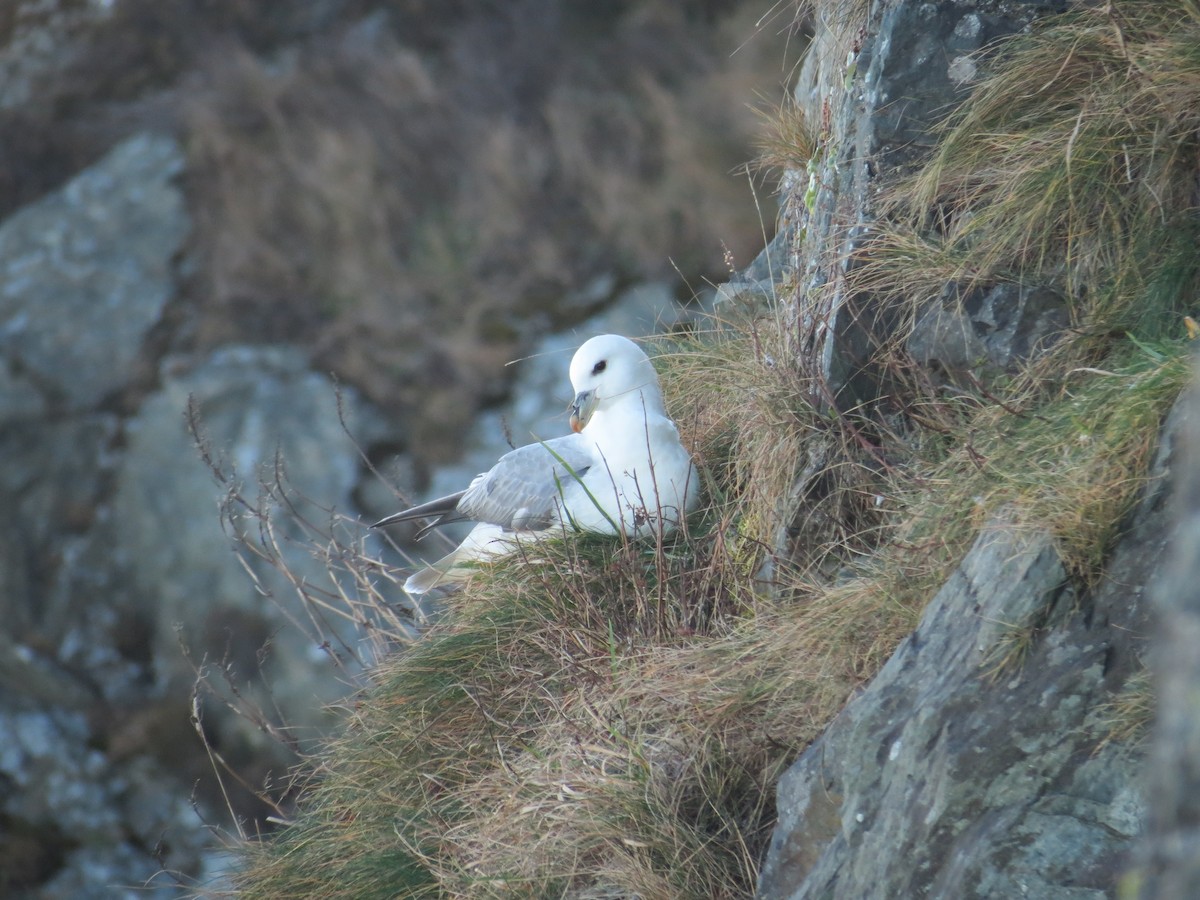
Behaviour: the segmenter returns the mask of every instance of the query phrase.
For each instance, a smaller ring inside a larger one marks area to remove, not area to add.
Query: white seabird
[[[575,395],[570,416],[571,434],[521,447],[502,456],[490,470],[475,477],[465,490],[398,512],[377,522],[373,528],[415,519],[431,519],[425,529],[461,520],[479,522],[455,551],[408,577],[404,589],[413,595],[459,582],[470,572],[462,564],[512,550],[518,536],[567,528],[607,534],[623,533],[635,538],[673,529],[694,509],[699,495],[698,477],[674,423],[667,417],[657,375],[648,357],[633,341],[617,335],[600,335],[585,342],[573,356],[569,372]]]

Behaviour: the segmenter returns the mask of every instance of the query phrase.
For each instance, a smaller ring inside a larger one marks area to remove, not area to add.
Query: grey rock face
[[[114,148],[104,159],[40,202],[24,208],[0,224],[0,449],[6,464],[0,470],[0,499],[21,524],[3,543],[5,592],[0,607],[17,635],[22,627],[60,619],[63,611],[45,585],[47,561],[58,555],[61,534],[86,530],[113,468],[112,448],[121,428],[117,417],[96,407],[139,374],[145,335],[157,323],[174,288],[173,259],[186,236],[189,222],[175,179],[183,166],[182,151],[171,138],[143,133]]]
[[[1037,17],[1064,9],[1064,2],[993,2],[986,0],[947,2],[871,2],[859,28],[836,19],[818,22],[793,94],[809,123],[822,123],[806,170],[792,173],[783,216],[786,232],[796,236],[787,252],[774,254],[794,276],[779,313],[785,323],[790,361],[810,386],[808,400],[814,407],[866,411],[887,406],[894,374],[877,361],[890,356],[911,313],[892,297],[853,288],[851,270],[870,249],[881,186],[904,171],[931,146],[930,128],[966,97],[974,74],[971,54],[998,38],[1024,29]],[[961,297],[956,285],[948,285],[942,298],[911,297],[912,302],[931,300],[907,349],[939,376],[979,378],[1001,371],[1039,349],[1061,327],[1066,315],[1051,293],[1035,286],[986,286]],[[828,494],[819,453],[805,464],[788,498],[781,503],[782,526],[774,548],[776,559],[802,567],[807,564],[803,503],[815,503]],[[744,283],[725,286],[723,296],[749,301],[770,295],[773,285],[748,271]]]
[[[715,299],[716,308],[722,311],[730,306],[746,308],[756,311],[763,311],[773,308],[777,303],[782,287],[795,276],[795,258],[792,248],[795,237],[793,228],[785,227],[780,230],[768,245],[759,254],[753,262],[727,283],[718,286]]]
[[[177,287],[175,261],[190,228],[183,198],[174,181],[184,165],[181,150],[171,138],[143,133],[124,142],[72,181],[0,223],[0,498],[9,514],[0,527],[0,846],[0,893],[34,897],[175,896],[179,879],[215,888],[220,856],[192,801],[196,793],[211,822],[225,818],[195,786],[209,766],[188,717],[195,673],[180,647],[213,668],[216,688],[227,683],[214,669],[225,666],[242,697],[308,736],[331,720],[326,705],[347,691],[354,646],[337,646],[338,622],[323,623],[334,644],[325,651],[294,622],[308,622],[288,581],[250,552],[245,567],[233,549],[239,538],[257,547],[259,522],[252,516],[220,518],[221,488],[197,452],[184,415],[190,397],[226,473],[236,470],[251,501],[282,459],[295,511],[326,523],[330,504],[352,515],[350,496],[360,477],[358,450],[340,422],[335,385],[311,369],[299,349],[229,347],[202,359],[155,359],[158,341],[148,343]],[[203,704],[205,732],[227,758],[255,761],[255,774],[291,762],[276,741],[218,704]],[[299,541],[295,520],[284,514],[274,522],[292,574],[329,583],[325,566]],[[342,392],[346,428],[366,444],[380,437],[385,427],[352,390]]]
[[[41,887],[43,897],[102,898],[145,896],[138,887],[160,897],[159,888],[170,888],[170,878],[160,877],[161,869],[175,865],[191,867],[207,841],[195,824],[195,812],[173,778],[158,764],[144,757],[117,773],[104,753],[88,744],[92,731],[84,713],[6,703],[0,706],[0,727],[5,737],[0,754],[0,769],[6,786],[0,796],[0,869],[7,885],[36,882],[39,869],[50,875]],[[120,883],[113,883],[113,873],[119,873]]]
[[[941,298],[931,303],[918,320],[907,341],[907,351],[920,364],[953,376],[968,372],[981,379],[1009,370],[1014,363],[1032,358],[1045,351],[1070,324],[1069,308],[1063,298],[1047,288],[1004,284],[964,291],[952,283],[946,287]]]
[[[1200,589],[1200,377],[1200,367],[1183,402],[1186,417],[1179,462],[1179,489],[1174,496],[1172,513],[1178,524],[1162,575],[1151,591],[1156,614],[1155,648],[1151,658],[1159,700],[1157,720],[1149,758],[1147,794],[1152,812],[1138,854],[1139,891],[1136,896],[1156,900],[1200,896],[1200,747]]]
[[[182,194],[172,182],[184,166],[181,150],[172,138],[142,133],[117,146],[105,158],[53,194],[11,216],[0,227],[0,360],[9,389],[0,411],[10,417],[40,410],[73,411],[90,409],[133,377],[147,331],[159,320],[174,283],[172,262],[189,230]]]
[[[111,18],[115,6],[111,3],[93,3],[79,4],[57,0],[10,0],[5,33],[0,41],[0,111],[27,103],[58,74],[66,70],[78,57],[78,40],[97,24]]]
[[[277,705],[289,724],[302,730],[328,721],[324,706],[344,693],[332,658],[288,621],[288,608],[299,621],[306,621],[289,584],[274,569],[251,557],[245,560],[259,583],[258,590],[233,551],[234,541],[258,542],[257,521],[250,517],[221,521],[214,475],[201,461],[184,415],[191,398],[211,448],[253,498],[259,483],[273,484],[277,459],[286,467],[286,481],[297,509],[315,517],[326,516],[313,501],[347,508],[359,473],[355,443],[339,421],[335,388],[328,378],[309,371],[303,352],[285,348],[226,347],[193,368],[170,375],[183,361],[167,359],[162,390],[150,397],[126,426],[126,450],[117,477],[111,513],[97,549],[127,575],[127,589],[136,609],[156,626],[157,674],[173,684],[192,683],[194,673],[177,648],[181,641],[197,659],[230,660],[241,679],[258,682],[256,655],[271,644],[262,673],[273,698],[263,706]],[[287,547],[286,565],[297,577],[328,581],[327,569],[305,546]],[[362,435],[364,417],[354,391],[344,392],[346,427]],[[281,544],[299,535],[288,530],[291,515],[275,511]]]
[[[8,514],[0,533],[0,734],[0,881],[5,891],[28,896],[114,897],[124,895],[121,884],[173,889],[156,878],[164,866],[198,876],[207,839],[177,777],[149,754],[115,760],[106,739],[118,704],[151,703],[157,696],[136,659],[118,600],[93,594],[85,562],[117,462],[122,421],[99,406],[139,377],[146,338],[174,290],[173,261],[188,231],[188,217],[174,179],[182,167],[182,153],[170,138],[144,134],[130,140],[59,190],[8,218],[0,227],[0,497]]]
[[[56,646],[84,618],[60,576],[80,557],[115,469],[122,425],[117,415],[97,407],[137,378],[143,367],[144,337],[158,322],[175,285],[173,260],[188,232],[188,218],[175,179],[183,165],[182,151],[171,138],[143,133],[124,142],[70,183],[0,223],[0,447],[5,463],[0,469],[0,496],[12,518],[0,537],[4,591],[0,604],[10,639],[25,640],[32,631],[49,646]]]
[[[814,157],[810,191],[796,191],[797,202],[785,213],[804,235],[798,248],[797,271],[802,287],[803,307],[790,311],[796,322],[799,339],[794,355],[813,362],[815,371],[847,405],[874,398],[878,385],[868,369],[872,352],[896,325],[889,311],[871,297],[853,296],[844,286],[844,273],[855,255],[870,239],[870,224],[875,218],[876,182],[880,175],[899,171],[930,146],[929,128],[965,97],[974,68],[969,55],[1001,36],[1019,31],[1038,16],[1066,9],[1063,2],[945,2],[872,3],[865,28],[856,35],[819,27],[797,82],[794,98],[812,123],[830,121],[830,133]]]
[[[890,167],[923,153],[934,141],[931,128],[964,94],[976,72],[971,56],[997,38],[1016,32],[1040,15],[1064,11],[1065,2],[976,0],[972,2],[942,1],[877,4],[878,31],[870,30],[875,37],[865,43],[860,65],[867,65],[864,100],[871,108],[869,122],[860,117],[861,134],[871,136],[872,151],[886,155]]]
[[[1146,818],[1139,781],[1141,753],[1115,742],[1101,744],[1098,718],[1103,704],[1137,668],[1149,622],[1142,589],[1163,566],[1171,524],[1162,512],[1173,487],[1175,440],[1184,419],[1179,406],[1164,427],[1163,443],[1148,489],[1115,549],[1103,579],[1093,591],[1078,595],[1070,588],[1049,539],[997,521],[989,527],[924,613],[921,623],[875,678],[782,778],[778,793],[779,821],[759,884],[760,898],[856,897],[1035,898],[1102,898],[1116,896],[1116,886]],[[1013,639],[1027,642],[1022,667],[996,665]]]

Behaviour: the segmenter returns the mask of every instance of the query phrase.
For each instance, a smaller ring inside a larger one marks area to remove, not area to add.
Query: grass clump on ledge
[[[577,535],[525,547],[519,558],[486,564],[422,638],[378,664],[349,717],[348,728],[317,760],[297,815],[280,833],[248,848],[237,886],[245,897],[596,897],[712,898],[749,896],[773,824],[776,779],[886,660],[984,524],[1003,506],[1020,525],[1049,530],[1082,589],[1093,583],[1147,474],[1162,420],[1188,376],[1184,315],[1198,293],[1195,242],[1196,111],[1200,109],[1200,15],[1191,3],[1115,4],[1053,23],[998,55],[974,96],[951,121],[929,166],[893,190],[888,219],[855,278],[884,302],[922,304],[950,280],[1052,282],[1070,300],[1072,330],[1026,365],[975,390],[899,380],[905,421],[861,422],[812,409],[805,367],[787,357],[786,316],[757,313],[687,336],[658,356],[669,406],[704,475],[709,503],[682,534],[655,544]],[[789,521],[799,521],[809,554],[790,566],[763,567]],[[791,496],[798,474],[816,465],[828,476],[820,496]],[[805,302],[796,295],[778,298],[781,308]]]
[[[1058,286],[1070,303],[1077,327],[1101,339],[1127,330],[1151,339],[1178,332],[1180,318],[1194,302],[1200,223],[1195,186],[1200,118],[1200,6],[1191,0],[1115,3],[1083,8],[1007,43],[967,102],[948,118],[930,162],[889,194],[889,222],[861,278],[863,286],[901,297],[936,296],[945,282],[1034,281]]]
[[[249,854],[241,888],[247,897],[552,896],[743,897],[751,893],[772,821],[775,780],[916,624],[922,607],[967,547],[990,509],[1015,504],[1024,523],[1051,528],[1081,570],[1099,565],[1117,519],[1129,506],[1144,475],[1161,417],[1186,377],[1182,341],[1159,350],[1129,348],[1126,363],[1104,372],[1076,373],[1022,417],[983,403],[964,422],[961,441],[879,486],[889,506],[871,555],[848,555],[838,579],[792,572],[784,596],[767,595],[755,580],[763,550],[750,528],[754,512],[727,495],[693,522],[690,532],[656,546],[576,534],[528,549],[525,558],[487,564],[422,640],[380,664],[352,712],[348,729],[321,755],[296,820]]]

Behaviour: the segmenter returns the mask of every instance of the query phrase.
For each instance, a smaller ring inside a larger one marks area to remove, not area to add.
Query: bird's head
[[[578,433],[586,427],[596,413],[623,402],[634,402],[652,411],[661,411],[662,401],[656,372],[648,357],[632,340],[616,335],[600,335],[585,342],[574,355],[570,367],[570,377],[576,396],[571,405],[570,423],[572,430]]]

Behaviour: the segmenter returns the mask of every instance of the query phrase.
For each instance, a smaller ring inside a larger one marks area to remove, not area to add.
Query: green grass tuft
[[[1129,331],[1149,340],[1171,336],[1195,299],[1200,276],[1200,218],[1193,195],[1196,160],[1200,144],[1200,10],[1189,0],[1164,3],[1117,3],[1084,8],[1003,45],[969,102],[949,118],[931,163],[893,189],[887,202],[894,226],[873,249],[862,283],[903,296],[936,296],[945,282],[1040,281],[1056,284],[1071,303],[1078,328],[1099,336]]]

